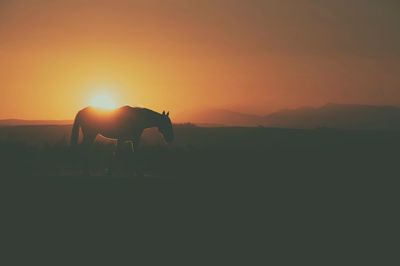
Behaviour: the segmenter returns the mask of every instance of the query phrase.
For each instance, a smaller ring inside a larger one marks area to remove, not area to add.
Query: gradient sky
[[[173,0],[167,1],[91,0],[0,0],[0,118],[49,119],[68,119],[73,117],[77,110],[87,105],[95,95],[106,92],[112,96],[118,104],[145,106],[159,111],[166,109],[176,113],[193,108],[216,107],[254,113],[265,113],[282,108],[324,104],[328,102],[400,105],[400,2],[396,0],[234,0]]]

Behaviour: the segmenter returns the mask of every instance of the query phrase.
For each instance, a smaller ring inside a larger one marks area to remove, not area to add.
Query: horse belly
[[[102,131],[98,133],[104,137],[112,139],[129,139],[129,136],[127,134],[123,134],[114,130],[111,130],[107,131]]]

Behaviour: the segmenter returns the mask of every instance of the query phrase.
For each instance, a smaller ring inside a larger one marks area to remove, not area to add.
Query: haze
[[[321,105],[328,102],[395,105],[400,104],[400,15],[400,2],[396,0],[370,0],[314,1],[262,0],[242,1],[237,0],[193,1],[114,1],[1,0],[0,8],[0,118],[45,119],[71,119],[77,110],[89,104],[91,98],[100,93],[109,93],[118,104],[145,106],[159,111],[170,110],[172,114],[195,108],[222,108],[260,114],[280,109],[309,105]]]

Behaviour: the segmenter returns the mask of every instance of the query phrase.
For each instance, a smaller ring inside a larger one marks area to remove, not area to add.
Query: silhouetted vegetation
[[[29,217],[14,218],[32,224],[31,217],[42,217],[42,228],[57,214],[64,229],[71,227],[71,219],[76,220],[75,228],[83,232],[101,222],[104,226],[96,231],[96,235],[111,223],[113,232],[123,223],[123,236],[134,222],[141,224],[139,230],[146,228],[154,236],[163,234],[173,228],[173,238],[186,238],[186,232],[194,232],[196,241],[203,238],[204,243],[221,237],[225,241],[234,238],[234,242],[228,244],[244,243],[252,249],[263,247],[257,242],[253,242],[254,237],[263,242],[266,237],[273,243],[272,249],[280,249],[279,243],[288,241],[296,246],[303,246],[305,242],[318,243],[322,237],[327,244],[319,250],[319,243],[312,251],[324,252],[326,245],[334,246],[350,236],[359,239],[370,237],[366,232],[380,220],[383,215],[395,212],[397,181],[400,171],[398,164],[398,153],[400,146],[399,133],[393,132],[333,130],[296,130],[261,128],[211,128],[176,126],[175,131],[176,142],[168,146],[161,142],[157,130],[146,130],[141,147],[139,163],[145,175],[143,179],[138,179],[130,174],[128,154],[122,152],[117,171],[111,177],[107,175],[106,170],[114,146],[112,141],[98,138],[90,153],[90,165],[92,176],[83,175],[79,165],[79,159],[66,141],[71,126],[47,127],[17,127],[0,129],[1,195],[7,194],[8,217],[15,217],[15,212],[31,213]],[[84,218],[91,222],[82,230],[81,224]],[[37,214],[38,207],[42,208],[44,214]],[[7,140],[6,135],[15,141]]]
[[[181,179],[189,180],[193,178],[201,180],[212,179],[225,179],[232,180],[236,177],[246,182],[256,177],[266,181],[276,176],[286,175],[290,178],[303,179],[312,176],[318,179],[328,175],[335,180],[345,177],[352,178],[370,176],[373,168],[383,174],[390,169],[395,170],[393,163],[400,145],[398,132],[334,130],[330,129],[302,130],[274,129],[261,127],[251,128],[204,128],[183,125],[175,127],[176,141],[171,145],[166,145],[159,136],[157,130],[146,130],[139,150],[138,163],[150,177]],[[0,131],[0,150],[3,173],[15,174],[25,173],[30,176],[81,176],[78,159],[68,144],[70,126],[3,127]],[[115,148],[115,142],[98,137],[90,152],[90,165],[94,176],[104,176]],[[119,165],[121,169],[132,163],[129,159],[129,147],[127,147]],[[119,171],[116,177],[129,178],[129,172]],[[40,134],[40,138],[32,137]],[[12,140],[6,140],[8,136]]]

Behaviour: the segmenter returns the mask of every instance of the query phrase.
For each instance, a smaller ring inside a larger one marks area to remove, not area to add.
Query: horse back
[[[105,111],[97,109],[98,108],[88,107],[83,109],[79,112],[81,123],[82,130],[89,132],[92,134],[101,134],[106,137],[115,138],[125,138],[132,134],[136,131],[140,130],[142,125],[142,121],[139,109],[127,106],[126,106],[110,111]]]

